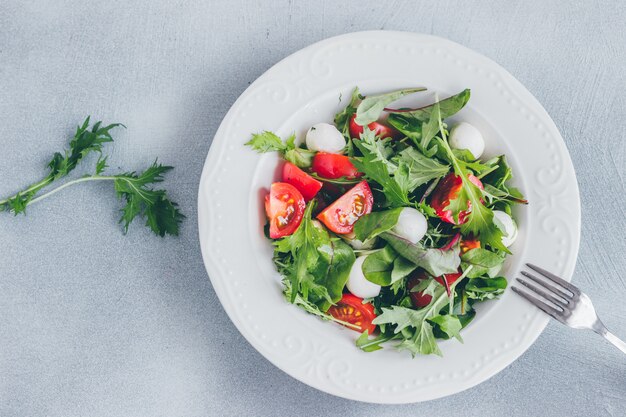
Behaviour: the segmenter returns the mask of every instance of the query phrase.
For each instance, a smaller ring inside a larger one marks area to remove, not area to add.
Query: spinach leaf
[[[449,250],[425,248],[418,244],[414,244],[407,240],[391,232],[383,232],[380,236],[395,250],[402,256],[417,266],[423,268],[433,276],[439,276],[457,272],[461,261],[459,254],[458,244]]]
[[[492,252],[483,248],[474,248],[461,255],[461,260],[467,265],[471,265],[474,267],[468,272],[467,277],[472,278],[480,277],[486,275],[493,278],[499,273],[505,259],[504,254],[500,254]]]
[[[388,286],[410,274],[417,266],[401,257],[389,244],[382,249],[367,256],[362,267],[363,272],[367,280],[376,284],[383,286]]]
[[[400,214],[403,208],[397,208],[388,210],[370,213],[365,215],[358,219],[354,226],[355,237],[359,240],[364,241],[371,239],[382,233],[392,229],[397,223]]]
[[[503,293],[507,286],[507,280],[503,277],[497,277],[495,278],[475,278],[469,279],[465,287],[465,291],[468,298],[473,300],[482,301],[496,298]]]
[[[403,109],[397,110],[387,109],[388,112],[394,114],[400,113],[406,115],[410,115],[418,120],[422,122],[428,122],[435,107],[439,107],[440,117],[443,119],[450,117],[460,111],[467,103],[470,97],[470,89],[465,89],[460,93],[426,106],[414,109]]]
[[[447,339],[448,338],[454,337],[458,340],[462,342],[462,339],[460,335],[460,331],[463,327],[461,321],[457,316],[451,315],[439,315],[428,319],[430,322],[436,324],[436,329],[444,333]]]
[[[377,95],[366,96],[357,107],[355,122],[361,126],[365,126],[377,120],[382,112],[386,107],[388,105],[407,95],[426,90],[426,88],[420,87],[409,89],[399,90]]]
[[[337,128],[344,136],[350,144],[350,134],[349,130],[350,120],[357,110],[358,102],[364,98],[360,95],[358,87],[355,87],[352,93],[350,102],[343,110],[336,114],[334,118],[334,122]]]

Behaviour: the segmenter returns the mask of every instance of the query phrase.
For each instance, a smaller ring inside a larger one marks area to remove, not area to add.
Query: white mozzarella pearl
[[[351,269],[348,280],[347,285],[348,290],[354,295],[361,298],[369,298],[378,296],[382,287],[369,281],[365,277],[362,270],[362,265],[366,258],[365,256],[361,257],[357,257]]]
[[[504,211],[494,210],[493,212],[494,216],[494,220],[498,222],[504,229],[502,238],[502,242],[505,247],[511,246],[517,238],[518,230],[517,226],[514,220]]]
[[[450,132],[449,143],[452,149],[467,150],[477,159],[484,153],[485,143],[481,133],[477,128],[470,124],[465,122],[461,122],[454,127]]]
[[[402,209],[397,223],[391,231],[407,240],[414,244],[415,244],[423,238],[427,231],[427,221],[425,217],[421,212],[413,208],[407,207]]]
[[[334,153],[342,153],[346,145],[346,141],[344,137],[335,126],[327,123],[318,123],[309,129],[306,135],[306,144],[309,150],[321,152]]]

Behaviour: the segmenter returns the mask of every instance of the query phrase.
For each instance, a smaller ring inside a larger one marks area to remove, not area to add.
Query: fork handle
[[[605,332],[601,333],[600,334],[607,340],[624,353],[626,354],[626,343],[610,332],[610,331],[606,330]]]

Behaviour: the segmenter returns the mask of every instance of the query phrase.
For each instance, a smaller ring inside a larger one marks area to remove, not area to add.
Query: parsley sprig
[[[160,164],[156,160],[149,168],[142,172],[127,172],[114,175],[102,175],[107,167],[107,156],[103,156],[103,145],[113,141],[110,131],[117,127],[126,127],[120,123],[103,126],[100,120],[90,128],[90,117],[87,117],[83,124],[78,127],[67,151],[55,153],[48,164],[49,172],[44,178],[12,196],[0,201],[0,211],[9,211],[15,214],[25,213],[27,207],[52,196],[65,188],[84,182],[97,181],[111,181],[119,198],[125,201],[120,222],[123,226],[124,233],[126,233],[131,222],[138,216],[146,219],[146,226],[163,238],[166,234],[178,236],[180,224],[185,217],[179,210],[176,203],[169,199],[165,190],[152,188],[152,185],[163,181],[165,173],[174,168]],[[68,176],[82,160],[91,154],[99,155],[92,175],[86,175],[67,182],[49,191],[40,194],[40,191],[54,182]]]

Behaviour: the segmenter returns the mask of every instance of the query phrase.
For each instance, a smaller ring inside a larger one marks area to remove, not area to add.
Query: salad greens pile
[[[247,145],[259,152],[278,152],[284,160],[302,170],[307,180],[319,182],[321,190],[308,202],[293,232],[273,236],[274,262],[283,279],[285,299],[320,318],[334,321],[362,333],[355,342],[358,347],[367,352],[381,349],[385,342],[413,354],[441,354],[436,340],[454,338],[462,342],[461,331],[476,315],[475,305],[496,298],[507,288],[507,279],[499,274],[509,251],[504,239],[511,233],[494,212],[502,212],[512,218],[511,206],[516,203],[527,204],[520,191],[510,185],[513,173],[504,155],[485,160],[476,159],[469,150],[452,147],[445,119],[460,111],[470,99],[469,89],[423,107],[396,109],[387,107],[401,97],[426,90],[422,87],[363,97],[356,87],[348,104],[334,117],[334,125],[345,138],[346,145],[342,152],[359,174],[339,176],[324,175],[314,161],[323,153],[297,144],[295,134],[284,141],[272,132],[255,133]],[[364,180],[371,189],[373,206],[365,212],[355,211],[352,233],[339,232],[327,220],[326,205],[337,203],[352,192],[347,190]],[[370,284],[381,287],[378,295],[361,299],[357,305],[350,301],[355,298],[346,287],[359,258],[362,262],[360,272]],[[408,208],[416,210],[426,219],[427,227],[424,236],[414,243],[400,232],[402,212]],[[274,219],[274,213],[266,201],[270,224]],[[291,182],[301,191],[302,182]],[[289,217],[280,217],[279,221],[291,221]]]
[[[112,175],[102,175],[107,167],[107,156],[103,156],[103,145],[113,141],[110,131],[115,128],[125,126],[118,124],[103,125],[99,121],[89,128],[91,119],[87,117],[83,124],[78,126],[73,138],[70,142],[70,149],[63,152],[56,152],[48,164],[49,173],[41,180],[11,196],[0,201],[0,211],[9,211],[15,214],[25,213],[27,207],[51,196],[67,187],[83,182],[92,181],[109,181],[113,183],[117,196],[125,201],[120,220],[125,234],[131,222],[138,216],[146,219],[146,225],[157,235],[163,237],[167,234],[178,235],[180,224],[185,217],[179,210],[176,203],[169,199],[165,190],[150,188],[152,184],[162,182],[165,174],[174,167],[161,165],[156,161],[142,173],[128,172]],[[85,158],[92,154],[98,155],[93,174],[83,176],[67,182],[47,192],[40,194],[40,191],[51,184],[68,176]]]

